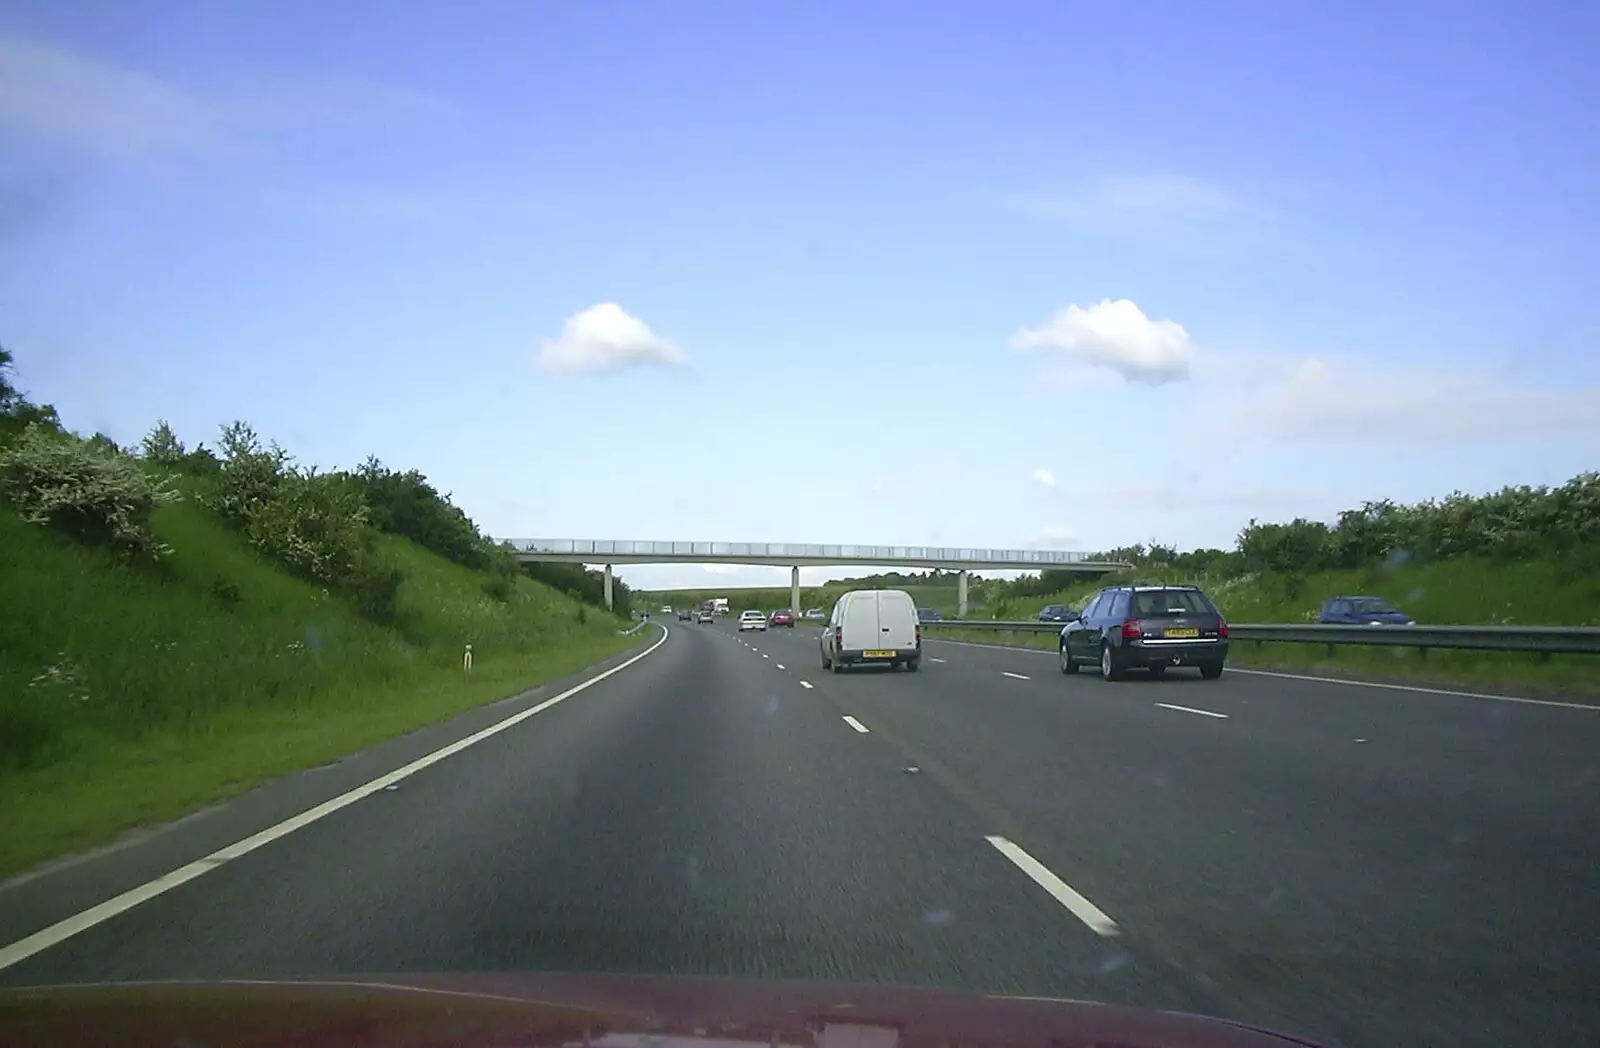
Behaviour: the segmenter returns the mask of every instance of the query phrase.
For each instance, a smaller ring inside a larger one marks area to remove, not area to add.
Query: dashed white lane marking
[[[947,660],[935,657],[930,656],[929,661],[942,664],[947,662]]]
[[[1229,715],[1217,712],[1166,703],[1157,702],[1153,705],[1162,708],[1220,719],[1228,719]]]
[[[802,679],[799,683],[804,688],[808,689],[812,689],[813,685],[809,682]]]
[[[775,667],[780,670],[784,670],[785,666],[780,663],[776,663]]]
[[[771,657],[770,655],[766,653],[762,653],[762,657],[765,659],[769,659]]]
[[[1031,677],[1007,671],[1002,671],[1002,676],[1022,680],[1031,680]]]
[[[413,774],[465,750],[552,707],[646,658],[665,643],[671,631],[662,624],[662,637],[644,651],[541,702],[263,830],[0,948],[0,971],[114,917],[387,788]]]
[[[849,715],[843,715],[842,719],[858,733],[868,733],[869,729],[853,716]]]
[[[1099,936],[1111,938],[1120,937],[1120,928],[1110,917],[1017,845],[1003,836],[991,835],[985,839]]]

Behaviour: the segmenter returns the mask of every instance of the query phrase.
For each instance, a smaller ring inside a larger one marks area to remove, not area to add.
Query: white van
[[[912,597],[900,590],[860,590],[844,593],[836,603],[820,637],[822,667],[839,673],[848,665],[883,664],[915,671],[919,667],[921,652],[920,626]]]

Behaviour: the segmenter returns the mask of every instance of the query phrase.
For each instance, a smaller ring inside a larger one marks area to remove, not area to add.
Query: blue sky
[[[426,473],[492,535],[1102,548],[1155,537],[1181,546],[1226,545],[1249,518],[1327,517],[1368,497],[1407,499],[1561,480],[1596,466],[1600,442],[1600,70],[1600,6],[1590,4],[910,3],[365,4],[10,0],[0,12],[0,339],[16,356],[23,385],[77,428],[132,441],[163,417],[191,444],[241,417],[309,463],[347,467],[369,455]],[[628,568],[638,585],[768,582],[785,571]]]

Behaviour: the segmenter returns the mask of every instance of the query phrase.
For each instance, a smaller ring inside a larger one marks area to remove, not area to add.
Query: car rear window
[[[1193,590],[1159,590],[1134,593],[1132,615],[1137,618],[1150,618],[1172,616],[1212,614],[1214,610],[1203,595]]]

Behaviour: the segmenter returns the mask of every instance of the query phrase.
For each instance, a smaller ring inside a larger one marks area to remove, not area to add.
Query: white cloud
[[[1106,177],[1085,181],[1061,193],[1012,197],[1011,202],[1016,209],[1033,216],[1100,228],[1120,228],[1169,225],[1175,222],[1210,221],[1252,210],[1247,201],[1236,193],[1192,177],[1166,174]]]
[[[1032,481],[1037,484],[1046,488],[1054,488],[1056,485],[1056,480],[1053,475],[1048,469],[1040,468],[1033,471],[1031,475]]]
[[[1074,304],[1057,312],[1038,328],[1020,330],[1009,340],[1012,349],[1023,352],[1038,350],[1052,351],[1067,358],[1114,371],[1128,381],[1156,385],[1188,379],[1193,356],[1189,335],[1181,325],[1169,320],[1152,320],[1130,299],[1106,300],[1085,308]]]
[[[653,365],[675,367],[687,367],[687,357],[676,345],[654,334],[646,324],[627,313],[615,302],[606,302],[590,307],[566,319],[560,337],[542,342],[536,363],[541,369],[557,374],[610,371],[631,367]]]
[[[1070,549],[1077,538],[1072,530],[1064,526],[1055,525],[1043,527],[1035,531],[1025,542],[1025,549]]]
[[[1600,434],[1600,387],[1542,388],[1514,384],[1502,376],[1466,370],[1457,362],[1397,367],[1378,361],[1330,357],[1304,357],[1287,359],[1250,382],[1235,385],[1237,401],[1216,415],[1253,437],[1313,442],[1405,446],[1421,443],[1493,442]]]
[[[214,132],[214,116],[200,99],[155,78],[16,37],[0,36],[0,69],[6,71],[0,81],[0,124],[85,146],[126,153],[149,149],[193,146]]]

